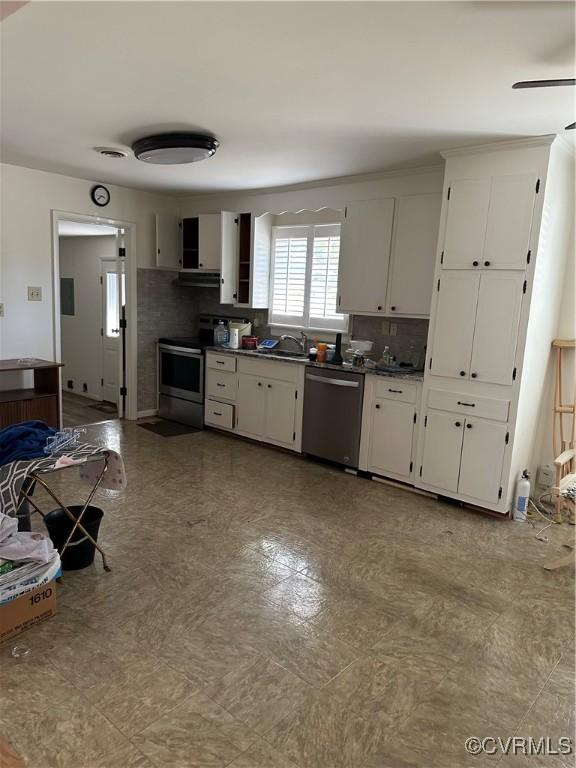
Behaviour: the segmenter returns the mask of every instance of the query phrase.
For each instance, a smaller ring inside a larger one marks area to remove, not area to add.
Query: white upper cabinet
[[[221,265],[220,269],[221,275],[220,302],[223,304],[233,304],[237,302],[238,279],[238,214],[230,212],[221,212]]]
[[[523,292],[524,272],[484,272],[480,278],[470,369],[470,377],[480,382],[508,385],[513,382],[513,373]]]
[[[430,371],[434,375],[452,378],[471,378],[483,383],[512,384],[513,373],[524,284],[524,273],[517,272],[461,271],[446,271],[441,273],[431,354],[432,360]]]
[[[440,279],[438,300],[436,309],[432,351],[432,364],[430,370],[433,375],[448,377],[468,377],[470,368],[477,301],[481,274],[475,272],[455,271],[443,272]]]
[[[391,315],[422,317],[429,317],[432,292],[442,197],[441,194],[420,194],[400,197],[397,203],[393,242],[388,281],[387,312]]]
[[[394,210],[394,199],[378,199],[348,203],[342,225],[339,274],[339,311],[376,314],[385,312],[387,282]]]
[[[442,261],[443,269],[501,269],[505,270],[526,269],[529,242],[536,191],[537,177],[533,174],[515,174],[472,179],[455,180],[450,185]]]
[[[269,302],[269,294],[272,228],[273,216],[269,214],[257,216],[251,213],[240,213],[238,217],[238,240],[236,281],[237,285],[236,297],[234,303],[241,307],[260,308],[268,308]]]
[[[496,504],[498,500],[508,425],[483,419],[466,418],[458,486],[458,492],[463,495],[471,497],[483,502]]]
[[[180,270],[182,263],[182,249],[181,240],[180,219],[176,215],[168,214],[156,214],[156,266],[162,268]]]
[[[461,179],[453,181],[449,189],[449,196],[442,262],[444,269],[471,269],[479,266],[482,260],[484,242],[490,197],[490,178],[480,179]]]
[[[530,174],[515,175],[492,177],[490,201],[482,262],[482,266],[496,269],[524,269],[526,265],[536,191],[537,176]]]
[[[222,247],[221,226],[222,222],[220,213],[214,214],[205,214],[199,216],[199,242],[198,269],[209,271],[220,271],[221,265],[221,253]]]

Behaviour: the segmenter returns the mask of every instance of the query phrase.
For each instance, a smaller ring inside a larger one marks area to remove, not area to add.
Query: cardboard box
[[[53,580],[28,592],[0,607],[0,643],[15,637],[27,629],[52,617],[56,611],[56,581]]]

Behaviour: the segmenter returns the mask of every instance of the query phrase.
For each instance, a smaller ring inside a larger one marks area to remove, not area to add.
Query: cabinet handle
[[[475,403],[469,403],[461,401],[457,401],[457,404],[463,406],[471,407],[475,407]]]
[[[400,390],[388,388],[388,391],[392,393],[399,393],[399,394],[403,393],[403,390]]]
[[[466,426],[467,429],[471,429],[473,425],[471,423],[467,423]]]
[[[380,305],[379,304],[377,308],[380,312],[382,310],[382,306]]]
[[[391,311],[396,311],[396,306],[391,306]]]
[[[213,415],[218,416],[222,416],[222,413],[220,412],[213,411]]]
[[[261,387],[262,385],[262,383],[260,382],[258,382],[258,386]]]
[[[375,407],[376,409],[380,409],[380,404],[376,404]]]
[[[203,264],[201,263],[199,263],[199,267],[203,267]]]
[[[218,382],[217,381],[217,386],[220,387],[225,387],[226,385],[222,383]]]
[[[484,265],[485,267],[489,267],[491,263],[490,261],[484,261]]]
[[[216,360],[216,363],[220,365],[224,365],[225,364],[224,361],[218,360]]]
[[[456,427],[460,427],[461,426],[461,422],[460,421],[456,421],[455,424]]]
[[[476,260],[472,262],[473,266],[475,267],[479,266],[479,262]]]
[[[471,378],[477,378],[477,374],[478,373],[475,372],[471,373]]]
[[[267,384],[268,389],[269,388],[272,388],[272,385],[271,384]]]
[[[463,370],[461,370],[459,375],[461,376],[465,376],[466,374],[467,373]]]

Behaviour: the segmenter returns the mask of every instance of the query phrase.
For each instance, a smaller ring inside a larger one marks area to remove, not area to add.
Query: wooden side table
[[[23,421],[34,420],[43,420],[50,426],[59,429],[61,424],[60,401],[60,369],[63,364],[34,358],[23,359],[8,359],[0,360],[0,388],[2,384],[2,380],[15,373],[32,372],[32,386],[12,389],[0,389],[0,429]]]

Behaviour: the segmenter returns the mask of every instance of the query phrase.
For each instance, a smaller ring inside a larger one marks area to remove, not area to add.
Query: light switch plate
[[[381,330],[382,334],[386,336],[390,335],[390,321],[388,320],[383,320],[382,323]]]
[[[28,301],[42,301],[42,288],[40,287],[28,286]]]
[[[390,335],[392,336],[396,336],[397,334],[397,324],[395,323],[391,323],[390,326]]]

